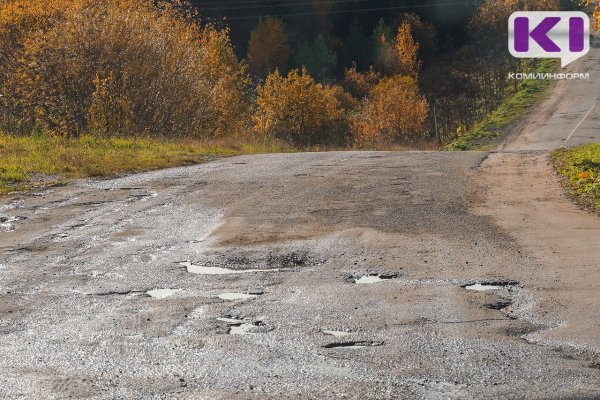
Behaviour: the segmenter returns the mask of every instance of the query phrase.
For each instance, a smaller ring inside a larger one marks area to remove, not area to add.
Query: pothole
[[[509,312],[511,307],[512,303],[507,301],[498,301],[500,302],[486,304],[485,307],[489,309],[498,310],[506,312]]]
[[[259,333],[263,333],[267,331],[268,327],[261,321],[252,321],[248,319],[234,318],[229,316],[217,318],[217,321],[224,322],[226,325],[226,329],[222,332],[231,335],[242,335]]]
[[[15,230],[15,227],[14,222],[22,221],[28,218],[22,216],[6,217],[2,216],[1,218],[0,216],[0,230],[4,231],[5,232],[11,232]]]
[[[203,254],[201,259],[195,259],[197,265],[203,267],[199,273],[209,273],[212,271],[222,274],[271,271],[294,270],[303,267],[313,267],[321,264],[321,262],[309,256],[307,251],[280,252],[274,251],[266,251],[263,249],[251,250],[244,250],[218,251]],[[179,264],[196,270],[195,265],[189,262]]]
[[[243,293],[232,292],[228,293],[222,293],[217,296],[219,298],[225,300],[235,301],[236,300],[245,300],[255,298],[259,296],[259,294]]]
[[[336,337],[344,337],[350,335],[351,333],[350,331],[336,330],[322,330],[322,333]]]
[[[357,284],[370,284],[380,282],[385,280],[389,280],[397,278],[400,275],[396,273],[375,273],[373,274],[367,274],[359,276],[358,275],[354,275],[350,277],[351,281]]]
[[[284,270],[282,269],[256,269],[236,270],[227,268],[217,267],[209,267],[205,266],[195,265],[190,262],[182,262],[179,264],[187,268],[187,272],[191,273],[209,275],[215,275],[238,274],[250,273],[263,272],[276,272]]]
[[[527,335],[541,330],[546,328],[545,326],[533,324],[526,321],[513,321],[514,323],[509,326],[505,331],[508,336],[523,338]]]
[[[146,294],[153,298],[162,299],[170,297],[179,293],[183,292],[183,289],[155,289],[153,290],[147,291]]]
[[[486,291],[499,290],[507,286],[511,286],[519,283],[515,281],[491,281],[489,282],[480,282],[463,285],[461,287],[467,290],[478,291]]]
[[[348,342],[338,342],[328,343],[322,347],[330,349],[339,348],[354,349],[361,348],[381,346],[385,343],[382,341],[350,341]]]

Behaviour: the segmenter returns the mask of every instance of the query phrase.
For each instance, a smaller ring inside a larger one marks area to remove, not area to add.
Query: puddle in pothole
[[[343,337],[347,336],[351,334],[351,332],[347,331],[329,330],[322,330],[322,333],[336,337]]]
[[[1,230],[5,232],[11,232],[15,230],[15,226],[14,222],[22,221],[28,218],[22,216],[6,217],[2,217],[4,216],[0,217],[0,230]]]
[[[225,300],[232,300],[230,301],[239,300],[245,300],[255,298],[259,296],[258,294],[241,293],[237,293],[234,292],[230,293],[223,293],[218,295],[218,298]]]
[[[179,264],[187,268],[187,272],[191,273],[209,275],[241,274],[247,273],[264,272],[275,272],[282,271],[282,269],[257,269],[235,270],[226,268],[216,267],[211,267],[201,266],[195,265],[190,262],[181,262]]]
[[[352,279],[354,283],[359,284],[368,284],[380,282],[386,280],[390,280],[398,277],[398,274],[367,274],[359,277],[354,276]]]
[[[519,281],[506,280],[508,281],[492,281],[471,283],[460,286],[466,290],[479,291],[484,291],[499,290],[505,287],[510,286],[517,285]]]
[[[227,330],[223,332],[232,335],[243,335],[257,333],[261,332],[260,328],[264,328],[266,326],[261,321],[257,321],[253,322],[247,319],[234,318],[230,317],[221,317],[216,320],[223,322],[227,325]],[[261,331],[264,332],[264,330]]]
[[[335,348],[354,349],[381,346],[385,343],[382,341],[352,341],[350,342],[336,342],[327,344],[322,347],[332,349]]]
[[[243,323],[239,325],[232,325],[230,328],[229,334],[232,335],[243,335],[251,333],[251,331],[254,327],[255,325],[248,323]]]
[[[147,292],[145,293],[151,297],[155,298],[162,299],[173,296],[174,295],[183,291],[183,289],[155,289]]]
[[[516,285],[519,283],[516,281],[497,281],[495,282],[481,282],[463,285],[461,287],[467,290],[478,291],[486,291],[499,290],[503,288],[509,286]]]
[[[491,284],[485,284],[475,283],[477,284],[473,284],[465,286],[463,287],[467,290],[478,291],[483,291],[498,290],[502,288],[502,286],[495,285]]]

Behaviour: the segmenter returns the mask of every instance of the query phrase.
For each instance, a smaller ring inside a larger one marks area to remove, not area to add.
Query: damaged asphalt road
[[[538,253],[530,251],[535,234],[525,235],[502,207],[520,209],[517,191],[499,201],[488,179],[500,173],[498,181],[513,187],[502,161],[507,157],[522,157],[510,163],[530,170],[529,183],[553,179],[542,155],[425,152],[395,153],[354,152],[248,156],[221,160],[199,166],[171,169],[111,180],[83,181],[37,193],[11,195],[2,199],[0,214],[6,218],[0,240],[0,398],[204,398],[208,399],[327,398],[386,399],[409,398],[592,398],[600,394],[599,343],[597,295],[581,299],[589,308],[579,312],[564,305],[581,294],[598,289],[597,249],[589,248],[579,264],[559,243]],[[590,223],[586,235],[600,233],[599,221],[567,203],[556,184],[554,200]],[[586,270],[563,283],[562,255]],[[563,254],[546,259],[543,252]]]
[[[116,179],[81,181],[39,192],[0,197],[0,398],[193,399],[497,399],[591,399],[600,397],[600,219],[570,204],[548,164],[548,149],[599,140],[600,47],[592,43],[590,54],[568,68],[591,74],[588,81],[564,81],[554,85],[552,95],[518,125],[514,132],[496,153],[394,152],[313,153],[235,157],[198,166],[165,170]]]

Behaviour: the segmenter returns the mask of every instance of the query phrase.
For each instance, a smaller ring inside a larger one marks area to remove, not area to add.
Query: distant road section
[[[553,89],[553,94],[523,120],[513,134],[502,148],[504,150],[551,150],[562,147],[569,147],[591,142],[600,141],[600,70],[600,37],[593,36],[591,46],[590,53],[565,70],[569,72],[589,73],[589,80],[567,80],[559,82]]]

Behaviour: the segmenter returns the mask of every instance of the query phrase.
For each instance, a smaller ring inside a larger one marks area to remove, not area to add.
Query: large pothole
[[[264,272],[276,272],[284,270],[280,268],[274,269],[246,269],[242,270],[218,267],[207,266],[195,265],[190,262],[181,262],[180,265],[186,268],[189,273],[208,275],[216,275],[239,274],[251,273]]]
[[[223,300],[235,301],[236,300],[246,300],[255,298],[261,295],[261,294],[246,293],[232,292],[225,292],[227,293],[222,293],[217,296],[219,298]]]
[[[348,280],[354,283],[359,284],[368,284],[377,283],[382,281],[395,279],[399,277],[399,273],[369,273],[365,274],[354,274],[349,276]]]
[[[180,293],[183,292],[183,289],[156,289],[148,291],[147,290],[146,294],[154,298],[162,299],[166,298],[171,297]]]
[[[513,286],[519,283],[516,281],[485,281],[483,282],[475,282],[466,284],[461,286],[463,288],[467,290],[476,291],[487,291],[500,290],[508,286]]]
[[[243,335],[250,334],[265,333],[271,329],[261,320],[253,321],[251,319],[234,317],[230,316],[226,316],[217,318],[217,321],[225,323],[225,326],[219,331],[231,335]]]

